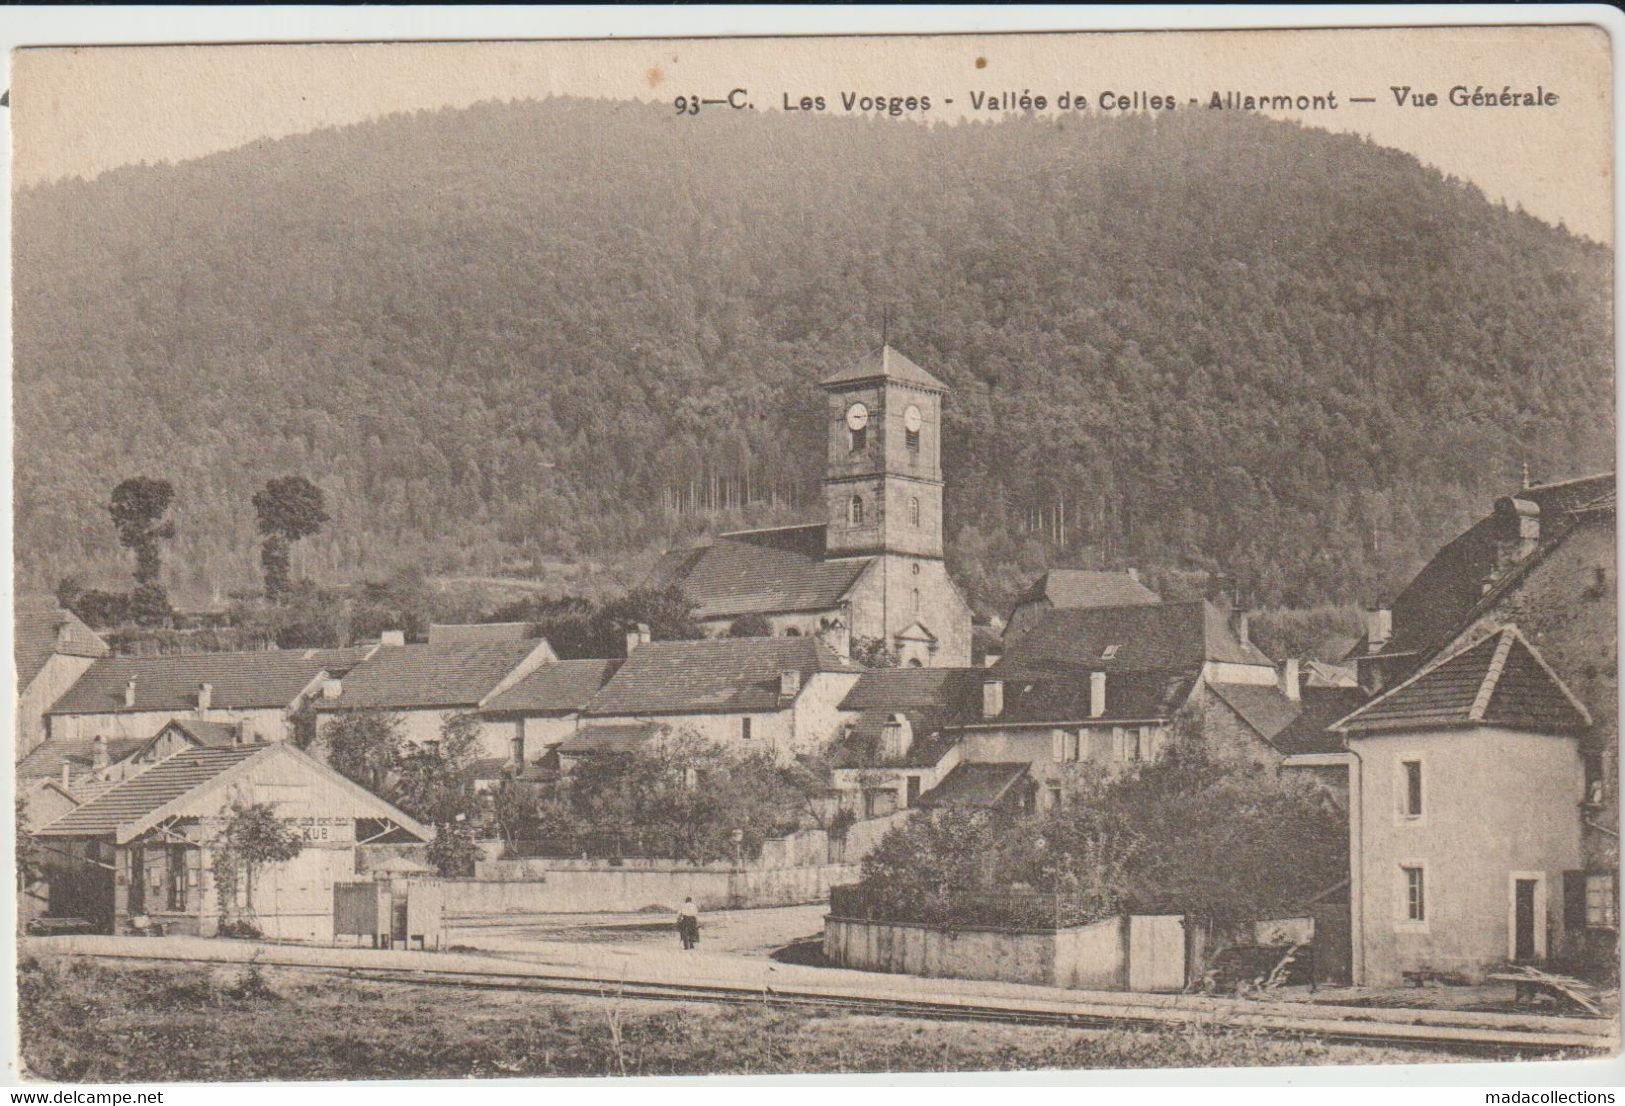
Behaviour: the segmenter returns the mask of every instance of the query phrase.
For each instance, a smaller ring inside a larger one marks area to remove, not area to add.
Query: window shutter
[[[1065,760],[1065,731],[1056,728],[1052,733],[1052,755],[1054,760],[1058,762]]]

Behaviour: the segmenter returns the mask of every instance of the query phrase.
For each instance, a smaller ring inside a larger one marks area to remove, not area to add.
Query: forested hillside
[[[630,577],[657,551],[720,527],[816,517],[823,444],[818,379],[878,342],[884,312],[893,344],[952,385],[945,451],[952,568],[985,611],[1048,563],[1233,570],[1259,603],[1303,605],[1364,599],[1407,578],[1419,558],[1513,485],[1525,458],[1539,479],[1612,466],[1611,255],[1387,148],[1251,116],[1201,112],[927,127],[896,121],[721,113],[678,119],[665,107],[555,99],[404,116],[252,146],[176,166],[141,166],[21,192],[15,203],[16,529],[19,588],[49,588],[70,570],[122,585],[127,567],[104,506],[116,481],[139,473],[173,481],[178,534],[166,552],[166,578],[178,602],[258,584],[251,493],[270,477],[302,473],[324,488],[332,522],[301,551],[303,573],[333,584],[416,563],[429,573],[524,575],[591,557]]]

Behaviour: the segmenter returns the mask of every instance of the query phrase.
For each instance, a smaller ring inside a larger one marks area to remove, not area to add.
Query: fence
[[[831,916],[844,919],[942,926],[1036,929],[1057,928],[1087,924],[1099,920],[1104,914],[1097,902],[1082,896],[1030,891],[951,888],[936,891],[891,885],[870,885],[858,883],[834,887],[831,891]]]

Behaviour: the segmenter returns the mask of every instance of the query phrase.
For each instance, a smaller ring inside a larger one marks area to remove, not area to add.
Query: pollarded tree
[[[304,838],[296,827],[277,816],[274,806],[267,803],[246,803],[240,797],[234,799],[225,812],[221,832],[213,844],[213,868],[222,925],[230,925],[234,914],[240,923],[252,925],[255,912],[254,891],[256,874],[266,865],[284,862],[295,858],[303,850]],[[239,886],[243,888],[242,905],[239,912],[236,893]]]
[[[158,580],[159,569],[164,565],[157,543],[176,536],[176,525],[164,517],[177,494],[170,481],[160,481],[149,476],[132,476],[114,488],[106,510],[119,534],[119,545],[135,552],[135,585],[149,597],[146,606],[153,606],[155,596],[163,596],[163,586]],[[165,598],[162,605],[166,611],[169,604]]]
[[[257,529],[264,537],[261,555],[268,597],[274,602],[282,602],[291,590],[290,551],[292,543],[317,533],[328,520],[322,490],[302,476],[291,475],[269,480],[264,489],[253,496]]]

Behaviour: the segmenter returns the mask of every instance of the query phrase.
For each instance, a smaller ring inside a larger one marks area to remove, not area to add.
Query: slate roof
[[[1015,608],[1047,600],[1054,608],[1061,609],[1146,605],[1160,602],[1160,597],[1127,572],[1068,569],[1052,569],[1038,578],[1015,602]]]
[[[1487,593],[1483,583],[1496,569],[1496,544],[1511,539],[1515,518],[1499,508],[1442,547],[1394,600],[1392,635],[1380,655],[1426,654],[1445,645],[1562,544],[1574,523],[1586,516],[1614,510],[1615,473],[1609,472],[1576,479],[1532,486],[1518,491],[1515,497],[1538,504],[1541,536],[1535,551],[1501,574]]]
[[[357,817],[386,817],[421,840],[431,839],[433,831],[319,761],[285,742],[216,748],[192,748],[180,750],[144,771],[118,783],[36,832],[51,837],[112,837],[120,843],[134,838],[167,806],[204,788],[225,784],[224,776],[258,758],[280,758],[296,762],[307,773],[330,780],[334,786],[355,796],[358,810],[370,810]]]
[[[17,777],[22,780],[51,778],[60,779],[64,762],[69,766],[70,773],[77,775],[90,771],[93,761],[93,738],[76,739],[52,738],[36,747],[16,765]],[[112,738],[107,741],[109,764],[116,763],[128,757],[147,744],[150,739],[136,738]]]
[[[1018,787],[1028,776],[1028,762],[988,762],[960,763],[939,784],[919,797],[919,806],[926,808],[949,806],[991,808],[1007,804],[1018,792]]]
[[[814,637],[786,637],[653,642],[640,645],[588,705],[585,714],[596,716],[718,712],[764,712],[778,709],[781,672],[799,670],[804,680],[814,672],[860,672]]]
[[[490,700],[482,710],[486,714],[568,715],[582,710],[620,666],[620,659],[575,659],[546,664]]]
[[[1000,725],[1082,722],[1101,724],[1134,720],[1170,719],[1186,701],[1199,675],[1195,669],[1184,671],[1107,671],[1104,712],[1098,716],[1091,716],[1091,672],[1079,669],[1068,672],[1052,672],[1042,675],[1004,680],[1004,709],[996,719],[977,719],[971,724]]]
[[[941,392],[949,391],[946,384],[888,344],[867,352],[855,362],[823,379],[820,383],[825,387],[874,379],[887,379]]]
[[[1506,626],[1434,663],[1337,722],[1337,731],[1354,734],[1454,726],[1493,725],[1544,732],[1574,732],[1590,725],[1590,716],[1515,626]]]
[[[402,709],[478,706],[507,676],[545,642],[535,639],[517,642],[462,642],[381,647],[343,678],[340,696],[316,701],[319,709]]]
[[[431,624],[428,633],[428,644],[447,644],[481,642],[516,642],[539,639],[544,636],[539,625],[531,622],[496,622],[492,623],[457,624]]]
[[[366,653],[366,647],[341,650],[287,650],[104,658],[96,661],[47,713],[52,714],[94,714],[133,711],[174,711],[195,709],[200,683],[211,683],[213,708],[226,709],[287,707],[318,675],[332,667],[347,667]],[[136,683],[134,707],[125,707],[126,684],[133,677]]]
[[[656,567],[650,585],[661,590],[676,586],[695,604],[695,616],[702,619],[785,611],[821,611],[835,609],[872,560],[868,558],[823,561],[823,526],[815,526],[720,537],[709,546],[667,554]],[[808,552],[812,542],[806,534],[815,532],[817,553]]]
[[[842,711],[936,709],[953,713],[979,710],[984,670],[977,668],[927,668],[897,667],[899,668],[865,670],[838,706]]]
[[[74,614],[58,607],[54,600],[37,599],[21,602],[14,612],[14,649],[19,688],[26,688],[38,674],[52,655],[59,654],[92,658],[108,656],[108,645]]]
[[[97,837],[115,834],[119,827],[132,823],[158,810],[267,748],[260,745],[213,749],[184,750],[117,785],[36,832],[44,836],[61,837],[80,836]]]
[[[1272,744],[1286,756],[1340,752],[1346,748],[1341,734],[1330,730],[1332,725],[1359,707],[1368,696],[1359,688],[1305,686],[1301,692],[1301,708],[1296,718],[1272,738]]]
[[[635,751],[659,733],[663,728],[658,722],[626,724],[591,724],[584,726],[555,747],[553,752],[567,756],[579,756],[612,753],[629,753]]]
[[[1225,703],[1267,742],[1274,743],[1276,737],[1294,721],[1301,712],[1300,702],[1290,699],[1275,685],[1257,685],[1217,683],[1207,685],[1214,695]]]
[[[1006,644],[1006,653],[992,671],[1017,672],[1041,671],[1053,665],[1098,667],[1105,670],[1150,669],[1172,670],[1199,667],[1209,661],[1274,666],[1255,646],[1242,644],[1231,629],[1226,614],[1204,599],[1189,602],[1120,607],[1045,610],[1036,613],[1028,629]],[[1104,656],[1108,646],[1118,646],[1110,660]]]
[[[239,727],[231,723],[182,718],[172,720],[159,730],[159,734],[168,729],[178,729],[190,737],[196,745],[211,747],[224,747],[238,744],[240,733]]]
[[[882,767],[923,768],[935,766],[956,742],[939,731],[952,720],[944,719],[940,713],[922,710],[893,711],[874,709],[863,711],[831,749],[832,765],[837,768]],[[885,728],[897,713],[907,718],[912,736],[910,746],[901,757],[882,756],[882,741]]]

